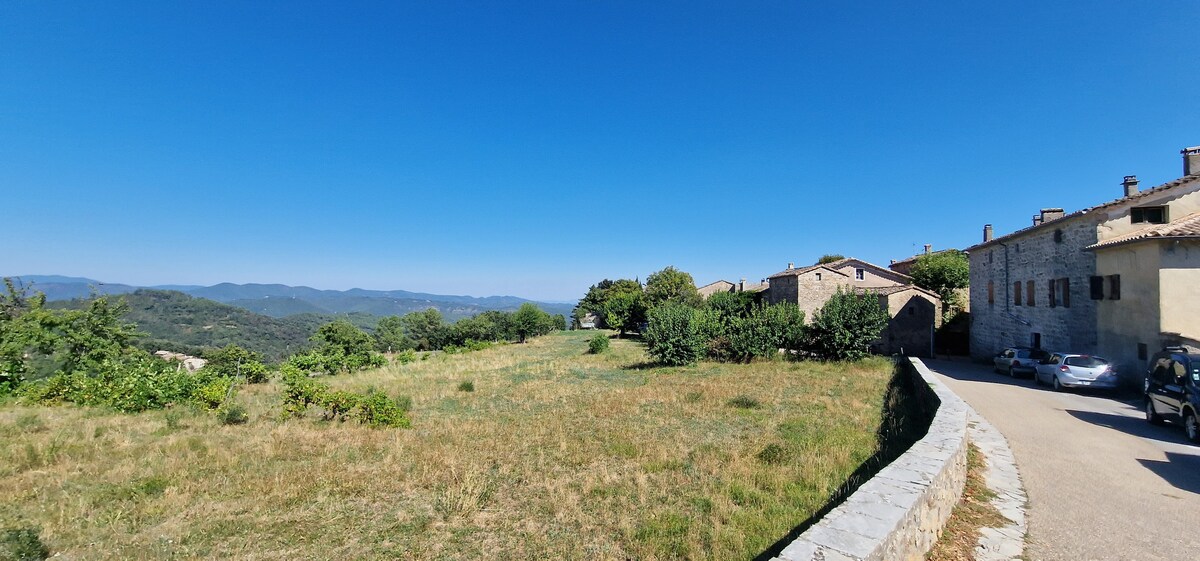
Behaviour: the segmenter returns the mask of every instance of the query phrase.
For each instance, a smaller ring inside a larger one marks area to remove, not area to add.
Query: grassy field
[[[50,549],[69,558],[104,559],[234,558],[251,559],[749,559],[820,509],[851,472],[876,451],[878,426],[893,365],[882,358],[854,364],[768,362],[745,365],[704,364],[688,368],[652,368],[639,343],[617,339],[605,355],[585,355],[589,333],[569,332],[467,354],[434,356],[429,360],[326,380],[337,389],[375,388],[412,398],[412,429],[375,429],[316,418],[279,421],[279,388],[273,384],[245,388],[240,397],[252,413],[249,425],[222,426],[212,414],[179,410],[127,415],[83,407],[0,407],[0,526],[36,526]]]

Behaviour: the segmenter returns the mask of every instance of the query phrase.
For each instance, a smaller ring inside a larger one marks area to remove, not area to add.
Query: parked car
[[[1119,384],[1119,379],[1113,365],[1105,358],[1096,356],[1056,352],[1037,364],[1035,382],[1040,385],[1044,383],[1052,385],[1055,391],[1061,391],[1066,388],[1084,387],[1091,388],[1116,389]]]
[[[994,371],[1004,373],[1015,378],[1019,374],[1034,374],[1038,362],[1049,356],[1045,350],[1022,347],[1009,347],[994,357]]]
[[[1146,420],[1153,424],[1160,424],[1167,420],[1182,424],[1189,440],[1193,442],[1200,442],[1200,422],[1197,417],[1200,410],[1200,354],[1190,353],[1184,348],[1168,348],[1150,358],[1148,372],[1145,382],[1145,397],[1144,404]]]

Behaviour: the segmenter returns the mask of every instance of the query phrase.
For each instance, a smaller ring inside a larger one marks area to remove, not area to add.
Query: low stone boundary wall
[[[968,441],[967,423],[969,407],[931,374],[919,359],[908,358],[914,375],[919,375],[924,384],[918,383],[918,391],[926,387],[936,395],[939,405],[927,434],[899,457],[862,485],[842,503],[804,532],[775,557],[776,561],[878,561],[921,560],[937,539],[954,506],[959,502],[965,482]]]

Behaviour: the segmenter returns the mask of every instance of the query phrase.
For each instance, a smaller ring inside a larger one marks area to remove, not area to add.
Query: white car
[[[1021,374],[1034,374],[1039,361],[1049,357],[1049,353],[1039,349],[1032,349],[1024,347],[1008,347],[994,357],[993,362],[993,371],[1005,373],[1014,378]]]
[[[1052,353],[1049,357],[1038,363],[1035,374],[1035,382],[1039,384],[1045,383],[1052,385],[1055,391],[1061,391],[1065,388],[1093,388],[1114,389],[1118,387],[1119,380],[1115,370],[1108,360],[1098,356],[1064,353]]]

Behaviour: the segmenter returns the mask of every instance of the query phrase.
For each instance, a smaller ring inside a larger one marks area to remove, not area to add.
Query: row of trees
[[[381,319],[375,331],[375,348],[382,352],[398,352],[412,349],[420,351],[438,350],[448,347],[467,347],[473,342],[486,342],[509,341],[525,342],[528,338],[566,329],[566,319],[561,315],[550,315],[531,303],[524,303],[516,312],[489,311],[450,324],[446,323],[441,313],[433,308],[400,316],[391,316]]]
[[[867,355],[870,343],[878,338],[890,318],[874,295],[838,291],[814,316],[812,322],[806,325],[804,313],[793,303],[769,305],[757,303],[748,293],[720,293],[712,295],[701,308],[671,303],[649,311],[648,325],[643,335],[649,354],[660,363],[668,365],[688,365],[705,358],[727,362],[747,362],[757,358],[775,358],[782,351],[793,357],[809,357],[827,360],[857,360]]]
[[[627,332],[639,331],[641,326],[647,322],[649,311],[664,305],[673,304],[696,308],[702,306],[703,300],[697,291],[692,276],[671,266],[648,275],[644,288],[638,280],[622,279],[614,281],[605,279],[589,288],[588,292],[576,307],[573,313],[577,324],[589,314],[596,316],[604,327],[617,330],[620,337]]]

